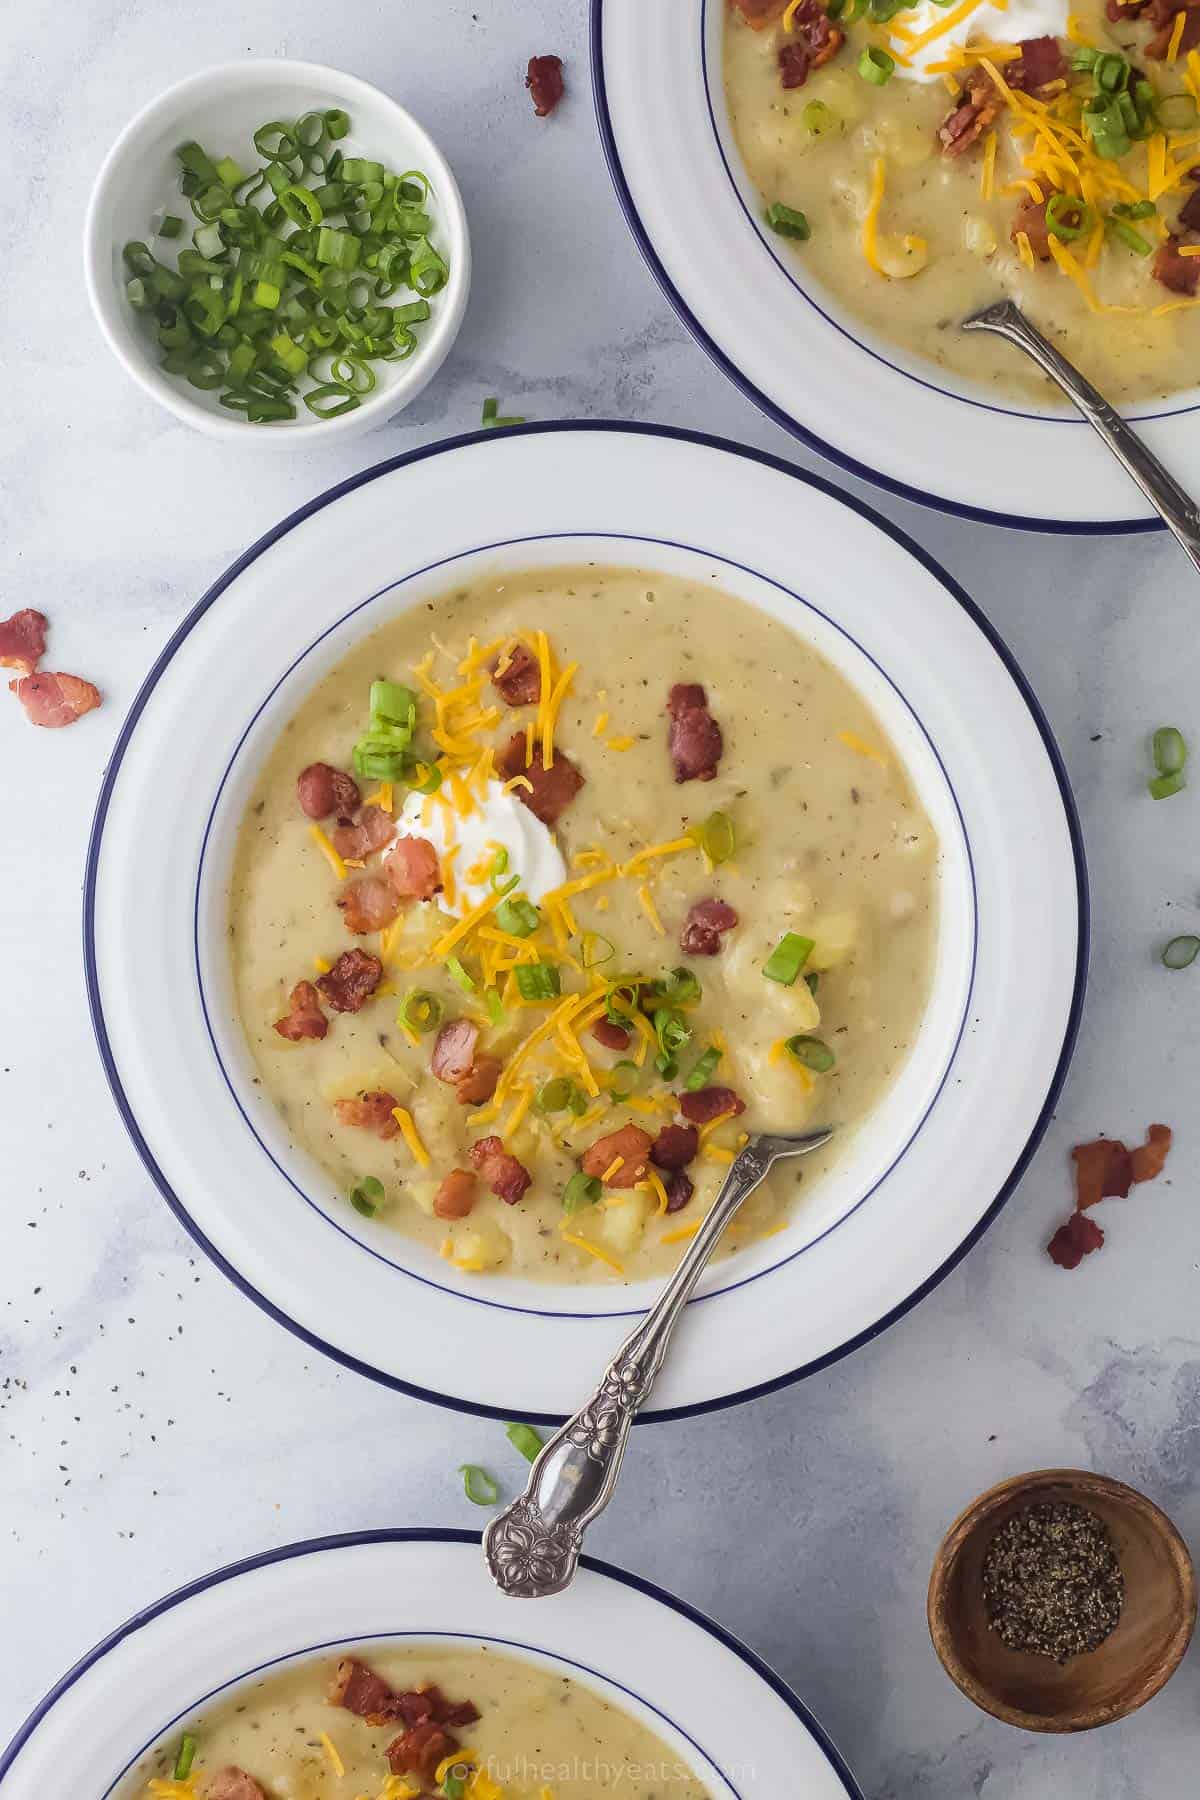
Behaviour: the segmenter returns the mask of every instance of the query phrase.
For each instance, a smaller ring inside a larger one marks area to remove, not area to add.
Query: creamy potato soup
[[[1200,186],[1200,11],[1161,0],[998,0],[923,0],[913,7],[878,0],[709,0],[727,6],[724,67],[729,112],[738,144],[780,248],[816,299],[822,292],[881,337],[962,377],[1061,406],[1061,398],[1018,350],[993,337],[959,330],[960,319],[1007,295],[1116,403],[1161,398],[1196,385],[1200,352]]]
[[[267,760],[241,830],[232,883],[230,934],[237,1001],[263,1089],[331,1182],[330,1202],[420,1240],[468,1275],[491,1270],[572,1282],[643,1278],[673,1266],[749,1130],[839,1127],[830,1149],[777,1171],[730,1228],[731,1249],[777,1229],[897,1072],[917,1034],[929,985],[936,928],[937,841],[893,747],[862,697],[796,633],[706,582],[591,565],[479,580],[386,623],[311,693]]]
[[[707,1791],[656,1734],[585,1686],[548,1669],[489,1649],[396,1648],[372,1646],[342,1656],[322,1656],[252,1680],[180,1727],[143,1759],[121,1787],[119,1800],[247,1800],[404,1800],[421,1794],[443,1800],[565,1800],[610,1791],[645,1800],[669,1793],[681,1800],[703,1800]]]

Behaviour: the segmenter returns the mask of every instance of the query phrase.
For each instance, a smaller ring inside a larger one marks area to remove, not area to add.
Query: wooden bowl
[[[1148,1498],[1116,1480],[1089,1472],[1059,1469],[1014,1476],[980,1496],[954,1521],[935,1558],[928,1595],[928,1622],[935,1650],[952,1681],[979,1707],[1007,1723],[1026,1730],[1063,1733],[1092,1729],[1129,1715],[1159,1691],[1177,1668],[1188,1646],[1196,1620],[1197,1602],[1194,1572],[1188,1550],[1172,1523]],[[1073,1502],[1091,1511],[1106,1524],[1126,1578],[1120,1623],[1099,1648],[1060,1665],[1050,1659],[1009,1649],[987,1623],[981,1571],[992,1536],[1012,1515],[1032,1503]]]

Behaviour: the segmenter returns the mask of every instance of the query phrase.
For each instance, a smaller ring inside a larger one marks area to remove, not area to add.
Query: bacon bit
[[[782,86],[788,90],[804,85],[810,70],[821,67],[835,55],[845,41],[844,33],[832,24],[819,0],[801,0],[801,4],[791,15],[789,23],[795,38],[780,48],[778,59]]]
[[[1041,261],[1051,260],[1048,225],[1046,219],[1046,208],[1052,195],[1048,190],[1042,202],[1035,201],[1032,196],[1027,194],[1023,196],[1015,212],[1010,232],[1010,239],[1016,244],[1019,234],[1024,233],[1034,256]],[[1048,183],[1041,177],[1038,185],[1048,189]]]
[[[708,711],[706,692],[702,685],[677,683],[670,688],[666,709],[671,719],[668,741],[677,784],[693,779],[708,781],[714,778],[723,750],[723,740],[719,726]]]
[[[685,1092],[679,1096],[679,1108],[688,1121],[697,1125],[708,1123],[723,1114],[739,1115],[745,1111],[745,1104],[731,1088],[723,1086],[710,1086],[694,1092]]]
[[[1177,16],[1181,10],[1186,15],[1176,53],[1181,56],[1200,44],[1200,16],[1188,0],[1187,6],[1173,9],[1168,20],[1162,24],[1161,28],[1145,45],[1145,55],[1152,60],[1163,60],[1169,53]],[[1152,6],[1151,17],[1156,12]]]
[[[503,659],[499,658],[489,665],[492,683],[508,705],[515,707],[539,703],[541,696],[541,678],[539,661],[525,644],[517,642]]]
[[[1065,79],[1070,71],[1057,39],[1050,35],[1019,41],[1019,56],[1006,64],[1003,71],[1004,82],[1011,89],[1034,94],[1051,83]]]
[[[22,609],[6,620],[0,621],[0,667],[14,668],[26,675],[33,674],[46,650],[47,618],[41,613],[32,609]]]
[[[581,1159],[581,1166],[585,1174],[599,1178],[604,1178],[616,1160],[620,1159],[620,1166],[608,1177],[606,1185],[613,1189],[630,1189],[645,1178],[653,1140],[648,1132],[635,1125],[629,1124],[601,1137],[585,1150]]]
[[[331,840],[337,852],[346,860],[361,860],[381,849],[393,839],[395,829],[392,819],[378,806],[368,804],[364,807],[356,820],[339,819],[339,824],[331,834]]]
[[[698,1150],[699,1136],[697,1128],[693,1125],[680,1125],[672,1123],[663,1127],[654,1141],[650,1153],[651,1162],[663,1170],[676,1171],[683,1169],[695,1158]]]
[[[553,826],[585,783],[576,765],[563,753],[555,747],[550,770],[543,769],[536,739],[533,761],[526,766],[526,734],[518,731],[510,738],[497,757],[497,770],[506,779],[524,776],[528,786],[515,790],[520,801],[547,826]]]
[[[207,1800],[267,1800],[264,1791],[257,1781],[237,1766],[227,1766],[216,1774],[209,1783],[206,1790]]]
[[[9,683],[10,692],[15,693],[31,722],[39,727],[60,728],[69,725],[101,704],[100,692],[92,683],[72,675],[63,673],[42,672],[29,675]]]
[[[474,1173],[457,1168],[450,1171],[443,1179],[434,1198],[433,1209],[436,1216],[445,1219],[460,1219],[469,1215],[476,1202],[476,1177]]]
[[[667,1196],[666,1211],[668,1215],[684,1209],[694,1195],[694,1184],[682,1169],[671,1174],[665,1185]]]
[[[544,117],[553,112],[561,100],[565,90],[562,60],[556,54],[530,57],[524,85],[529,89],[537,117]]]
[[[1104,1231],[1083,1212],[1074,1212],[1068,1221],[1055,1232],[1047,1247],[1051,1259],[1060,1267],[1067,1269],[1077,1268],[1084,1257],[1104,1244]]]
[[[477,1141],[470,1149],[470,1159],[493,1193],[510,1205],[517,1204],[532,1183],[532,1177],[520,1161],[504,1150],[502,1140],[495,1135]]]
[[[1193,231],[1200,231],[1200,189],[1195,189],[1181,207],[1178,217],[1179,225]],[[1195,179],[1194,171],[1189,170],[1189,177]]]
[[[730,906],[716,898],[709,898],[694,903],[689,910],[680,934],[680,947],[683,954],[713,956],[722,949],[722,933],[737,926],[739,921],[736,911]]]
[[[384,859],[384,870],[395,892],[402,897],[429,900],[443,887],[436,850],[430,841],[419,837],[402,837],[397,839]]]
[[[1107,1197],[1127,1198],[1133,1179],[1129,1153],[1122,1141],[1102,1138],[1073,1148],[1071,1153],[1076,1172],[1076,1206],[1079,1211],[1087,1210]]]
[[[333,1010],[345,1013],[357,1013],[378,986],[383,976],[383,967],[379,958],[356,948],[342,953],[329,971],[319,976],[316,984]]]
[[[353,934],[362,935],[382,930],[394,921],[400,910],[400,899],[390,882],[383,877],[371,875],[354,880],[345,887],[336,902],[343,915],[347,929]]]
[[[1171,234],[1157,251],[1152,268],[1153,277],[1162,285],[1171,291],[1187,295],[1195,295],[1200,279],[1200,257],[1185,257],[1180,254],[1181,237]]]
[[[421,1776],[423,1782],[432,1786],[437,1767],[445,1757],[458,1748],[457,1740],[439,1725],[430,1722],[413,1725],[387,1747],[386,1754],[393,1774],[415,1774]]]
[[[274,1030],[282,1037],[293,1042],[309,1039],[324,1039],[328,1030],[328,1022],[322,1010],[317,989],[309,981],[303,981],[294,986],[289,997],[289,1013],[274,1023]]]
[[[331,1705],[343,1707],[373,1725],[388,1723],[396,1716],[394,1692],[389,1683],[360,1661],[352,1657],[339,1662],[328,1698]]]
[[[958,156],[974,145],[1000,114],[1003,103],[986,71],[975,67],[967,75],[961,95],[938,129],[937,137],[944,156]]]
[[[1161,1172],[1172,1143],[1172,1130],[1161,1124],[1152,1124],[1148,1130],[1146,1143],[1133,1149],[1130,1155],[1130,1160],[1133,1182],[1139,1183],[1154,1179]]]
[[[479,1027],[469,1019],[459,1018],[448,1022],[441,1027],[433,1045],[430,1066],[434,1077],[450,1085],[456,1085],[469,1075],[474,1065],[476,1047],[479,1036]]]
[[[316,762],[303,769],[297,779],[297,798],[301,809],[310,820],[319,821],[336,812],[339,817],[351,817],[358,809],[361,799],[359,787],[351,776],[323,762]]]
[[[591,1027],[591,1035],[605,1048],[612,1051],[620,1051],[628,1048],[631,1040],[629,1031],[605,1018],[600,1018]]]
[[[787,0],[732,0],[735,9],[741,13],[747,24],[757,31],[762,29],[785,10]]]
[[[399,1103],[396,1096],[386,1091],[379,1090],[365,1093],[353,1098],[339,1099],[334,1102],[334,1109],[340,1123],[347,1126],[371,1131],[384,1141],[390,1141],[399,1135],[400,1127],[393,1114]]]
[[[781,47],[778,54],[778,62],[781,86],[786,90],[798,88],[805,84],[812,64],[807,49],[801,43],[788,43]]]
[[[459,1103],[465,1105],[481,1105],[491,1099],[494,1094],[502,1068],[501,1060],[495,1056],[484,1054],[476,1056],[472,1068],[456,1085],[456,1093]]]

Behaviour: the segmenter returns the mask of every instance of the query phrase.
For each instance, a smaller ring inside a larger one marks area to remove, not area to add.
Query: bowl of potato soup
[[[861,1800],[860,1790],[818,1723],[776,1675],[720,1628],[644,1580],[585,1557],[573,1589],[553,1608],[520,1615],[481,1576],[479,1538],[468,1532],[400,1531],[327,1538],[279,1549],[202,1578],[131,1619],[81,1660],[48,1695],[0,1759],[0,1779],[15,1800],[73,1791],[106,1800],[317,1800],[336,1792],[390,1800],[560,1800],[613,1790],[643,1800],[668,1790],[684,1800],[751,1800],[776,1793],[781,1767],[809,1800]],[[723,1697],[717,1718],[709,1701],[714,1691]]]
[[[284,1323],[347,1363],[402,1388],[479,1410],[552,1417],[568,1410],[683,1253],[749,1132],[834,1128],[827,1147],[772,1177],[743,1208],[704,1279],[657,1397],[663,1413],[716,1404],[798,1374],[882,1328],[962,1254],[1009,1190],[1039,1133],[1069,1048],[1083,980],[1084,894],[1075,820],[1054,748],[1028,691],[963,594],[874,516],[771,461],[665,430],[548,426],[466,440],[382,466],[283,525],[201,601],[139,697],[101,798],[88,878],[89,961],[100,1046],[123,1114],[164,1197],[231,1277]],[[191,721],[169,829],[142,830],[180,707]],[[1045,1003],[1032,1018],[1009,977],[1016,946]]]
[[[1166,0],[1109,8],[1097,0],[1070,11],[1065,0],[921,0],[668,0],[649,15],[632,0],[593,0],[596,100],[617,189],[644,251],[691,330],[771,416],[857,473],[916,499],[995,522],[1063,529],[1136,529],[1156,523],[1141,494],[1052,385],[1009,343],[960,329],[962,319],[1008,296],[1143,432],[1185,486],[1200,481],[1200,441],[1193,427],[1200,271],[1200,46],[1190,13]]]

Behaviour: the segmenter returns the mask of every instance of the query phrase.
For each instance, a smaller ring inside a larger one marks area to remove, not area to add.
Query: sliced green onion
[[[544,1001],[558,997],[562,991],[558,967],[539,962],[534,964],[518,965],[514,971],[518,989],[523,999],[532,1002]]]
[[[349,115],[343,109],[329,109],[324,112],[323,117],[326,132],[330,139],[336,141],[343,138],[348,134],[350,127]]]
[[[176,154],[186,171],[206,185],[214,184],[218,179],[216,166],[198,143],[191,141],[178,147]]]
[[[451,1770],[446,1775],[442,1784],[442,1792],[446,1800],[461,1800],[466,1790],[466,1776]]]
[[[1135,220],[1140,220],[1156,215],[1157,209],[1155,203],[1149,200],[1143,200],[1134,203],[1118,202],[1111,207],[1111,213],[1114,217]]]
[[[543,1114],[550,1115],[567,1110],[570,1106],[576,1085],[567,1077],[557,1077],[545,1083],[538,1093],[536,1100],[537,1110]]]
[[[543,1447],[543,1441],[537,1432],[529,1425],[519,1422],[508,1422],[505,1426],[506,1435],[513,1446],[530,1463],[534,1462]]]
[[[1167,943],[1161,954],[1162,965],[1172,971],[1181,970],[1191,965],[1200,953],[1200,937],[1190,934],[1175,937]]]
[[[1173,796],[1183,790],[1187,784],[1185,772],[1181,769],[1171,773],[1157,776],[1148,783],[1148,790],[1151,796],[1157,800]]]
[[[719,865],[731,860],[736,848],[736,837],[732,819],[725,812],[715,811],[690,833],[712,864]]]
[[[1091,66],[1091,72],[1098,88],[1113,95],[1127,86],[1131,72],[1130,65],[1123,55],[1105,52],[1097,55]]]
[[[369,1176],[363,1178],[351,1191],[349,1197],[350,1203],[355,1210],[365,1217],[374,1217],[385,1196],[383,1184],[375,1177]]]
[[[1089,232],[1094,221],[1093,209],[1084,202],[1064,193],[1056,193],[1047,200],[1045,208],[1046,227],[1061,241],[1070,242],[1077,240]]]
[[[812,1035],[798,1034],[786,1039],[785,1049],[794,1059],[808,1069],[820,1073],[826,1072],[834,1066],[836,1061],[835,1054],[823,1040]]]
[[[598,1177],[590,1176],[579,1170],[571,1176],[563,1189],[562,1204],[565,1213],[570,1214],[599,1202],[602,1196],[602,1183]]]
[[[780,940],[763,966],[764,976],[783,985],[792,985],[815,946],[814,940],[789,931]]]
[[[519,425],[527,422],[525,416],[510,415],[502,417],[498,411],[498,402],[495,396],[484,399],[482,406],[481,423],[484,428],[501,428]]]
[[[1191,94],[1178,93],[1158,98],[1154,106],[1160,121],[1168,130],[1187,129],[1195,125],[1200,114],[1195,98]]]
[[[417,698],[413,690],[405,685],[384,679],[377,679],[371,682],[369,694],[369,710],[373,721],[411,731],[416,721]]]
[[[416,793],[423,795],[429,795],[438,791],[442,782],[442,775],[440,769],[434,764],[419,763],[414,772],[421,779],[413,782],[413,788]]]
[[[158,229],[158,235],[168,239],[175,239],[181,235],[183,228],[183,219],[176,215],[168,214],[163,217]]]
[[[1075,50],[1071,59],[1071,67],[1076,72],[1085,73],[1091,70],[1101,54],[1098,50],[1091,46],[1084,45]]]
[[[459,1472],[462,1476],[465,1495],[474,1505],[487,1506],[494,1505],[499,1496],[499,1488],[493,1477],[479,1465],[466,1464],[459,1466]]]
[[[839,115],[822,101],[815,100],[806,104],[802,113],[802,124],[815,136],[820,137],[841,129],[842,121]],[[903,5],[905,0],[900,0]]]
[[[628,1099],[637,1086],[640,1072],[636,1063],[629,1059],[623,1058],[614,1063],[609,1073],[609,1090],[615,1102],[621,1103]]]
[[[820,982],[820,974],[816,970],[805,974],[804,980],[810,991],[815,996],[817,994]]]
[[[715,1046],[710,1046],[701,1056],[684,1083],[685,1090],[691,1092],[699,1091],[708,1085],[721,1059],[721,1051]]]
[[[427,990],[414,989],[407,994],[397,1015],[398,1022],[402,1027],[410,1029],[422,1035],[438,1027],[442,1021],[444,1009],[440,998]]]
[[[690,1041],[691,1031],[682,1014],[672,1008],[657,1008],[653,1014],[652,1021],[659,1048],[654,1064],[666,1080],[673,1079],[678,1069],[678,1053]]]
[[[539,928],[541,921],[537,908],[524,896],[518,895],[502,900],[495,910],[495,917],[498,927],[509,935],[521,938],[529,937]]]
[[[1186,743],[1180,731],[1174,727],[1160,727],[1154,732],[1152,740],[1152,754],[1156,769],[1160,774],[1169,775],[1181,771],[1186,764],[1188,752]]]
[[[284,122],[272,121],[255,131],[253,139],[255,148],[263,158],[274,160],[291,160],[296,156],[297,144],[291,128]]]
[[[653,999],[662,1000],[673,1006],[683,1006],[701,1000],[702,990],[699,980],[690,969],[681,966],[673,969],[653,983],[648,990]]]
[[[605,1015],[609,1022],[625,1027],[630,1024],[637,1006],[639,990],[637,984],[622,983],[618,981],[611,981],[607,984],[605,1002]]]
[[[1150,256],[1154,246],[1126,220],[1110,217],[1106,221],[1106,226],[1110,233],[1136,254],[1142,257]]]
[[[186,1780],[191,1772],[197,1748],[197,1741],[194,1735],[185,1733],[182,1737],[173,1770],[173,1780],[182,1782]]]
[[[457,956],[452,955],[446,959],[444,965],[448,974],[463,991],[470,993],[475,991],[476,983]]]
[[[602,934],[592,931],[588,931],[583,934],[581,945],[581,963],[586,970],[601,966],[611,960],[616,953],[616,948],[612,941]]]
[[[895,59],[886,51],[876,45],[868,45],[861,53],[857,66],[860,77],[875,86],[883,86],[889,81],[895,69]]]
[[[499,994],[493,987],[485,991],[485,1000],[490,1020],[493,1026],[500,1027],[506,1022],[506,1014]]]
[[[806,216],[803,212],[776,201],[769,205],[765,214],[766,224],[779,235],[801,241],[807,241],[811,235],[811,228]]]

